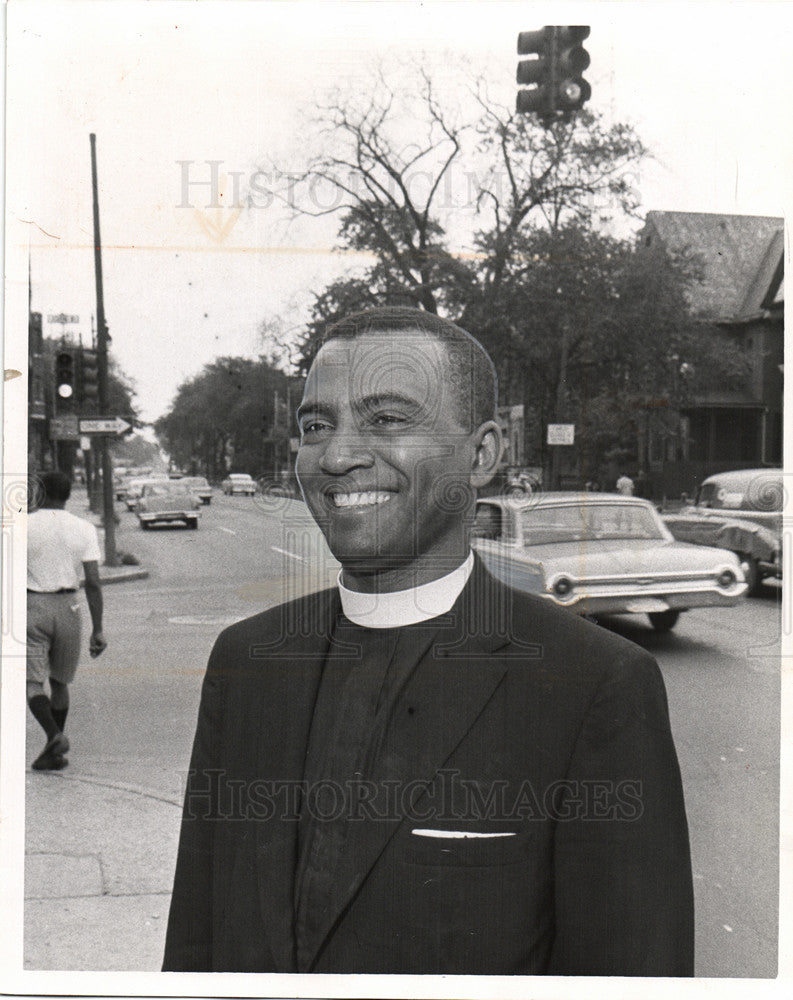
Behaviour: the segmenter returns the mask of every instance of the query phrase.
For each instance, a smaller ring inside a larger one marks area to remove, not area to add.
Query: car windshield
[[[204,488],[208,487],[208,483],[206,479],[202,477],[185,477],[179,481],[181,486],[182,485],[187,488]]]
[[[696,503],[699,507],[723,509],[737,509],[761,511],[781,511],[783,504],[783,493],[781,475],[771,476],[764,474],[758,474],[750,478],[721,476],[713,481],[703,483],[698,491]]]
[[[556,506],[540,505],[526,509],[521,514],[524,545],[530,545],[570,541],[584,541],[610,539],[664,539],[664,534],[649,509],[641,505],[601,503],[576,505],[570,504]]]
[[[161,485],[159,484],[149,485],[144,488],[144,495],[149,496],[176,496],[188,492],[180,483],[165,483]]]

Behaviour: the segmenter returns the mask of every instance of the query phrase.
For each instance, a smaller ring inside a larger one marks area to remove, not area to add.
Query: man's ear
[[[497,471],[503,452],[504,444],[500,426],[494,421],[488,421],[479,426],[475,434],[475,459],[471,474],[471,485],[475,488],[480,488],[489,483]]]

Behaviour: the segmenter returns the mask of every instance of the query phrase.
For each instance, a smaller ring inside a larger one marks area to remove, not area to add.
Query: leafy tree
[[[179,467],[191,473],[206,474],[210,479],[220,480],[230,471],[245,471],[255,476],[274,471],[274,465],[285,463],[291,429],[289,407],[296,402],[294,384],[267,358],[255,360],[237,357],[222,357],[204,366],[202,372],[180,385],[170,410],[155,423],[155,431],[164,448]]]
[[[651,426],[673,434],[678,410],[700,388],[707,373],[719,379],[739,379],[746,370],[740,351],[712,330],[691,320],[685,290],[697,277],[696,261],[679,258],[659,263],[636,251],[633,240],[606,235],[616,219],[634,218],[639,204],[634,171],[647,152],[633,129],[586,110],[545,129],[531,116],[512,113],[490,98],[483,78],[475,87],[476,117],[468,123],[440,97],[426,69],[419,68],[416,87],[408,87],[402,75],[399,93],[381,72],[366,97],[337,95],[317,113],[323,137],[332,134],[297,183],[327,185],[335,194],[327,208],[311,208],[311,198],[297,199],[298,210],[307,215],[339,214],[338,246],[375,255],[375,263],[333,282],[316,297],[300,350],[299,368],[305,373],[317,342],[329,324],[355,310],[381,304],[409,304],[448,316],[479,338],[495,360],[501,376],[501,403],[524,405],[529,461],[549,465],[543,430],[548,422],[575,422],[579,455],[586,474],[610,455],[642,461],[641,448]],[[448,181],[462,171],[473,189],[476,218],[447,211]],[[470,252],[452,253],[449,232],[466,223]],[[412,142],[399,141],[409,120]]]

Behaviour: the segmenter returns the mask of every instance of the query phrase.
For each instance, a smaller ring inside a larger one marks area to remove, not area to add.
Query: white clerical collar
[[[450,573],[440,578],[407,590],[374,594],[350,590],[341,583],[342,571],[338,576],[338,585],[343,612],[353,623],[369,628],[390,628],[416,624],[449,612],[470,577],[474,563],[473,552],[469,552],[467,560]]]

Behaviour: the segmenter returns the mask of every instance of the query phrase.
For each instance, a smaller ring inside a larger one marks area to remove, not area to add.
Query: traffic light
[[[75,364],[74,351],[63,349],[55,355],[55,384],[58,409],[62,411],[73,409],[75,389]]]
[[[516,106],[518,113],[537,113],[543,120],[553,112],[551,99],[553,76],[552,68],[554,27],[547,26],[541,29],[519,33],[517,50],[519,55],[530,55],[531,59],[519,61],[517,69],[517,83],[530,89],[518,90]]]
[[[89,349],[83,349],[81,354],[80,379],[80,402],[88,409],[94,408],[98,398],[98,356],[97,351]]]
[[[590,35],[590,26],[558,26],[555,31],[556,67],[556,76],[555,105],[558,110],[564,113],[580,109],[591,96],[591,85],[581,76],[590,64],[590,56],[581,43]]]
[[[590,33],[589,26],[547,26],[540,30],[521,32],[518,37],[518,54],[533,56],[518,63],[517,82],[526,89],[518,91],[516,105],[518,113],[535,113],[546,127],[559,118],[579,109],[591,96],[591,86],[581,75],[590,64],[590,56],[581,43]]]

